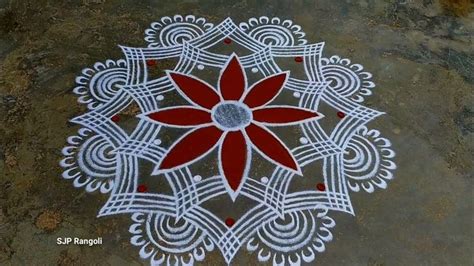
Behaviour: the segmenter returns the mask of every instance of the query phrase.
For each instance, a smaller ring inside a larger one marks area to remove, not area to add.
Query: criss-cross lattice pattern
[[[141,247],[140,256],[154,264],[192,263],[204,260],[205,253],[217,247],[227,263],[231,262],[237,252],[243,247],[256,252],[258,261],[291,264],[314,261],[316,253],[325,251],[325,243],[332,240],[331,228],[336,224],[328,215],[331,211],[340,211],[355,215],[349,192],[365,191],[370,193],[377,188],[385,188],[396,166],[391,160],[395,155],[388,140],[380,136],[380,131],[367,128],[367,123],[384,113],[362,105],[364,98],[370,95],[374,86],[370,73],[364,72],[362,66],[337,56],[326,57],[322,55],[324,43],[307,44],[300,26],[291,21],[265,17],[253,18],[237,25],[229,18],[215,26],[203,18],[176,15],[162,18],[145,31],[148,48],[120,46],[125,58],[116,61],[110,60],[85,69],[76,80],[77,86],[74,91],[79,97],[79,102],[87,105],[89,111],[70,120],[81,127],[76,135],[68,138],[68,144],[63,150],[64,158],[60,163],[65,169],[62,177],[72,180],[75,187],[83,187],[89,192],[98,191],[111,195],[97,216],[130,214],[133,222],[129,230],[133,234],[131,244]],[[221,176],[205,176],[201,173],[193,173],[188,165],[163,174],[172,189],[172,195],[142,191],[139,186],[139,177],[142,173],[140,161],[146,161],[157,165],[169,151],[160,141],[161,134],[165,134],[165,126],[142,118],[129,134],[113,118],[133,103],[137,104],[142,114],[160,110],[160,101],[166,94],[177,90],[168,76],[150,78],[150,60],[178,59],[173,72],[188,74],[197,69],[211,68],[222,69],[229,59],[229,55],[215,53],[208,49],[229,40],[245,48],[251,52],[239,58],[244,70],[266,77],[283,71],[275,60],[279,58],[295,59],[304,66],[305,79],[290,76],[283,87],[298,99],[298,107],[317,111],[322,103],[338,111],[340,119],[334,128],[324,128],[319,120],[299,123],[302,134],[299,139],[300,145],[291,149],[291,153],[302,169],[316,163],[322,163],[323,188],[289,193],[289,188],[295,173],[277,165],[269,177],[249,176],[237,196],[251,199],[255,204],[230,227],[202,204],[228,192]]]

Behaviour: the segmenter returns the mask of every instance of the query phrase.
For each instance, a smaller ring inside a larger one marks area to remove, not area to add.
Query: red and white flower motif
[[[271,162],[295,172],[301,174],[300,167],[287,147],[275,134],[268,130],[265,126],[278,126],[295,124],[304,121],[321,118],[321,114],[308,110],[290,106],[267,105],[276,98],[283,88],[289,74],[285,72],[272,75],[259,81],[247,90],[247,78],[237,56],[233,54],[220,74],[218,91],[208,84],[194,76],[168,71],[167,74],[178,90],[192,105],[165,108],[153,113],[145,114],[152,120],[171,127],[184,127],[195,128],[183,136],[173,144],[158,166],[159,171],[172,170],[195,162],[219,146],[219,168],[222,176],[226,179],[229,192],[234,200],[250,168],[251,152],[253,148]]]

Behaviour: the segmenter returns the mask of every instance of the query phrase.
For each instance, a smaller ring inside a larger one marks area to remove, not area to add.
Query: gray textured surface
[[[473,265],[473,200],[474,100],[473,49],[474,15],[468,12],[464,17],[435,1],[245,1],[102,1],[98,0],[70,1],[5,1],[0,2],[0,264],[134,264],[144,263],[138,259],[137,250],[129,245],[128,217],[120,216],[95,219],[96,212],[106,198],[99,195],[87,195],[60,178],[59,159],[65,136],[73,134],[77,127],[64,122],[83,111],[72,92],[75,77],[83,67],[108,58],[121,57],[117,44],[143,46],[143,32],[150,22],[164,15],[183,14],[203,15],[216,24],[229,15],[238,22],[262,15],[288,18],[301,25],[311,42],[326,41],[325,56],[336,54],[350,58],[373,73],[377,87],[366,103],[370,106],[388,113],[371,124],[391,140],[397,153],[398,170],[388,189],[370,194],[352,194],[356,215],[333,214],[337,224],[334,230],[335,238],[316,262],[322,265]],[[56,246],[56,237],[68,235],[88,237],[103,236],[105,245],[98,247]],[[234,265],[254,265],[257,256],[241,250],[234,261]],[[224,263],[219,253],[215,251],[207,256],[206,264],[219,265]]]

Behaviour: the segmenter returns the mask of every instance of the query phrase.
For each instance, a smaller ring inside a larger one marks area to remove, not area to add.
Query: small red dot
[[[301,63],[302,61],[303,63],[303,58],[301,57],[296,57],[294,58],[295,62]]]
[[[321,191],[325,191],[326,189],[326,188],[325,184],[321,183],[318,183],[316,186],[317,190]]]
[[[345,113],[341,112],[337,112],[337,116],[340,118],[344,118],[345,117]]]
[[[146,185],[140,185],[137,187],[137,191],[140,192],[147,192],[147,190],[148,190]]]
[[[229,44],[233,41],[229,38],[225,38],[224,41],[225,44]]]
[[[151,66],[149,67],[154,66],[158,63],[157,62],[156,60],[147,60],[146,62],[147,66]]]
[[[114,122],[119,122],[120,120],[120,116],[119,115],[115,115],[111,117],[111,120]]]
[[[228,218],[225,220],[225,224],[229,227],[231,227],[235,224],[235,220],[232,218]]]

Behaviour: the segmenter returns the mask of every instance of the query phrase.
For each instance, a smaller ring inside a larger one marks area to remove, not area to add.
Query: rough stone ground
[[[228,16],[242,22],[251,17],[265,15],[292,19],[304,29],[309,41],[326,41],[325,55],[338,54],[352,59],[374,74],[376,84],[375,95],[369,98],[368,105],[388,113],[371,124],[393,141],[397,156],[398,170],[388,189],[370,194],[359,193],[352,196],[357,216],[336,214],[335,238],[317,259],[320,265],[474,265],[473,253],[474,71],[474,14],[469,0],[445,1],[427,0],[383,1],[369,0],[347,1],[320,0],[276,1],[194,1],[118,1],[106,0],[60,1],[30,0],[16,1],[0,0],[0,264],[5,265],[93,265],[127,265],[145,263],[138,259],[138,250],[129,245],[128,216],[95,218],[97,211],[106,198],[97,194],[87,195],[60,178],[61,170],[58,164],[66,136],[73,134],[78,128],[65,122],[83,110],[72,93],[75,77],[83,67],[108,58],[118,58],[122,55],[116,44],[143,46],[143,33],[149,23],[164,15],[189,14],[204,16],[216,23]],[[72,235],[87,237],[104,236],[104,245],[100,247],[56,246],[56,237]],[[243,251],[237,255],[234,265],[254,265],[256,256]],[[208,255],[206,263],[210,265],[224,265],[220,253],[214,252]]]

